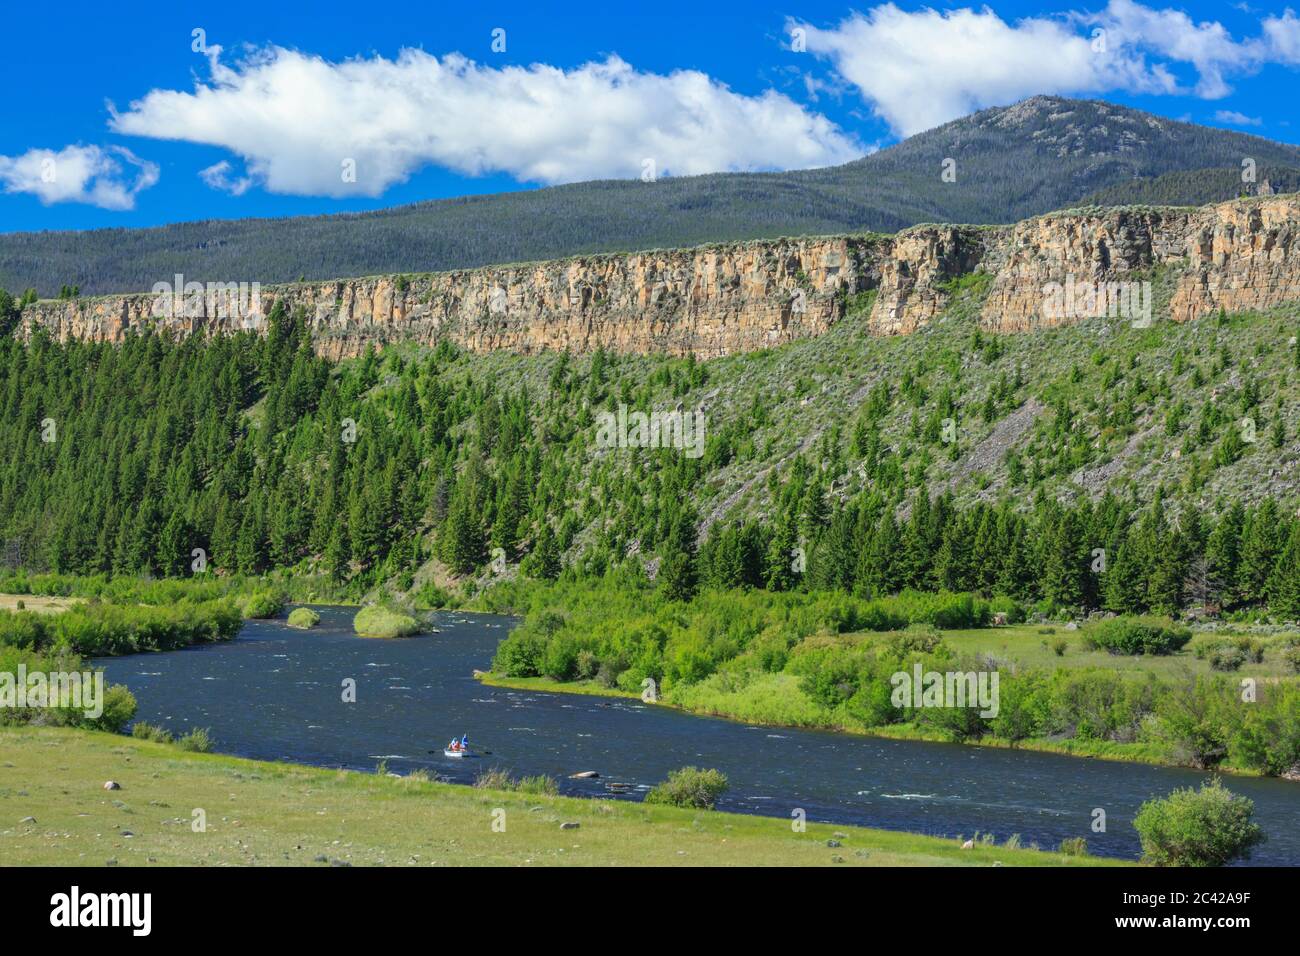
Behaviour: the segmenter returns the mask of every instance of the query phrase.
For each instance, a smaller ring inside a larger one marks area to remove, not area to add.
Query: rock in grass
[[[580,823],[576,822],[563,822],[559,825],[561,830],[571,830],[580,828]]]
[[[120,784],[114,781],[111,780],[104,782],[103,789],[109,791],[121,789]]]
[[[410,636],[419,632],[420,628],[419,622],[413,616],[378,605],[371,605],[361,609],[354,618],[354,630],[359,636],[375,638],[393,638]]]
[[[309,629],[317,625],[322,617],[314,610],[308,607],[300,607],[293,610],[289,615],[287,621],[288,626],[300,629]]]

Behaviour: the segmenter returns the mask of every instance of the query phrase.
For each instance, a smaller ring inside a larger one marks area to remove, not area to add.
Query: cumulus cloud
[[[1250,126],[1262,126],[1262,118],[1249,116],[1237,111],[1227,110],[1217,110],[1213,116],[1216,121],[1233,125]]]
[[[1300,19],[1288,8],[1281,17],[1270,17],[1265,19],[1262,24],[1267,52],[1279,62],[1294,65],[1300,65]]]
[[[134,155],[130,150],[119,146],[69,145],[58,151],[47,149],[32,149],[19,156],[0,156],[0,185],[7,193],[27,193],[37,196],[44,205],[62,202],[84,203],[111,210],[128,210],[134,208],[136,194],[156,184],[159,178],[159,167]]]
[[[686,69],[665,75],[640,72],[616,56],[568,70],[546,65],[487,67],[456,54],[439,58],[419,50],[404,50],[393,61],[379,56],[336,63],[297,51],[273,47],[254,52],[232,67],[222,63],[217,49],[210,51],[210,79],[189,92],[155,89],[120,112],[112,109],[111,128],[120,133],[221,146],[241,157],[249,179],[278,194],[375,196],[429,164],[470,175],[504,172],[522,181],[550,184],[597,178],[638,177],[651,166],[657,175],[686,175],[720,171],[816,167],[844,162],[863,154],[863,147],[828,119],[771,90],[756,96],[740,95],[703,73]],[[204,179],[220,189],[237,185],[228,166],[204,170]]]
[[[231,176],[232,165],[229,161],[223,160],[200,171],[198,176],[211,188],[226,192],[234,196],[239,196],[246,192],[253,185],[251,177],[245,176],[235,177]]]
[[[1004,104],[1035,94],[1097,94],[1115,90],[1147,94],[1191,94],[1215,100],[1232,92],[1227,77],[1253,71],[1268,63],[1300,64],[1300,22],[1289,9],[1282,16],[1263,19],[1258,36],[1238,41],[1219,22],[1196,22],[1179,10],[1150,8],[1131,0],[1112,0],[1100,13],[1074,12],[1006,21],[990,8],[904,11],[890,2],[852,15],[827,30],[791,19],[787,28],[800,30],[807,50],[830,61],[836,73],[849,81],[896,134],[910,135],[988,106]],[[1195,84],[1185,88],[1176,77],[1180,68],[1195,73]]]

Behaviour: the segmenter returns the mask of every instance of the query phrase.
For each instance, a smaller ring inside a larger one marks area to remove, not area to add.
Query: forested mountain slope
[[[685,594],[701,583],[789,588],[804,582],[877,594],[908,586],[945,587],[1121,610],[1168,609],[1192,601],[1271,606],[1300,616],[1300,312],[1294,307],[1142,328],[1107,318],[1019,335],[987,335],[972,322],[988,286],[962,283],[945,315],[913,335],[884,338],[862,334],[867,300],[820,338],[707,362],[657,357],[484,354],[403,345],[336,365],[313,354],[300,319],[277,312],[268,336],[129,337],[122,345],[0,342],[0,439],[9,452],[0,464],[0,532],[9,564],[78,572],[188,574],[194,548],[204,548],[216,572],[283,568],[330,574],[360,590],[390,580],[403,590],[457,586],[497,574],[582,575],[628,565]],[[703,414],[701,454],[602,440],[603,414],[670,410]],[[1098,548],[1124,573],[1102,576],[1093,569]]]
[[[181,272],[188,280],[265,283],[403,272],[425,272],[599,252],[678,247],[716,241],[868,231],[891,232],[921,222],[1007,223],[1119,191],[1117,201],[1206,202],[1232,198],[1252,188],[1239,182],[1246,158],[1281,181],[1300,168],[1300,148],[1234,132],[1183,123],[1100,101],[1036,97],[1011,106],[980,111],[839,167],[780,173],[738,173],[642,181],[588,182],[529,191],[428,202],[362,214],[181,223],[156,228],[0,234],[0,287],[52,296],[64,285],[77,286],[83,294],[140,291]],[[1171,186],[1161,176],[1196,170],[1195,183]],[[1223,183],[1222,170],[1237,171],[1237,183]]]

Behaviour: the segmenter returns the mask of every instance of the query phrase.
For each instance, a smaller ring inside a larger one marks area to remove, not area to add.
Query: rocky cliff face
[[[184,335],[202,329],[225,331],[262,327],[275,302],[307,312],[318,351],[333,358],[357,355],[368,345],[408,339],[429,344],[445,336],[471,350],[509,349],[524,352],[547,350],[693,353],[700,358],[773,346],[792,339],[820,335],[843,313],[845,294],[876,282],[867,259],[874,242],[865,238],[833,237],[753,242],[692,249],[591,257],[409,277],[387,276],[231,290],[202,288],[176,294],[187,285],[177,276],[156,293],[36,303],[23,312],[22,333],[45,327],[55,336],[114,341],[147,327],[171,328]]]
[[[1126,316],[1142,304],[1140,286],[1162,268],[1173,278],[1167,317],[1184,322],[1219,310],[1261,309],[1300,298],[1300,195],[1241,200],[1200,209],[1122,208],[1059,212],[1005,227],[917,226],[891,237],[849,236],[761,241],[678,250],[607,255],[407,277],[387,276],[240,289],[187,286],[181,277],[169,278],[149,293],[35,303],[24,310],[18,334],[28,337],[39,327],[56,337],[114,341],[152,326],[182,333],[262,328],[275,302],[306,310],[318,352],[335,359],[359,354],[368,345],[408,339],[428,344],[445,337],[471,350],[660,352],[704,358],[764,348],[822,333],[843,316],[853,294],[877,291],[866,325],[873,334],[909,334],[943,313],[958,277],[982,271],[989,278],[979,322],[990,331],[1017,332],[1103,314]]]

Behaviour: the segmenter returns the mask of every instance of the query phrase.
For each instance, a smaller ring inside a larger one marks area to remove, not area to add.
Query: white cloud
[[[1291,11],[1261,21],[1261,35],[1237,42],[1219,22],[1195,22],[1179,10],[1150,8],[1131,0],[1111,0],[1101,13],[1074,12],[1005,21],[990,8],[904,11],[890,2],[850,16],[829,30],[792,20],[788,26],[805,30],[807,51],[830,60],[835,71],[854,85],[895,133],[908,136],[988,106],[1005,104],[1035,94],[1096,94],[1116,90],[1148,94],[1190,93],[1213,100],[1232,92],[1226,76],[1251,72],[1268,63],[1300,64],[1300,22]],[[1197,75],[1192,89],[1182,88],[1175,75],[1176,68],[1189,68]]]
[[[27,193],[37,196],[44,205],[62,202],[85,203],[112,210],[128,210],[134,208],[136,194],[156,184],[159,178],[159,166],[141,159],[124,147],[110,147],[70,145],[58,151],[47,149],[31,149],[18,157],[0,156],[0,185],[7,193]],[[133,178],[126,166],[135,167]]]
[[[226,160],[222,160],[217,163],[200,171],[198,176],[211,188],[229,193],[234,196],[239,196],[246,192],[253,184],[252,179],[247,176],[235,178],[231,177],[232,164]]]
[[[1262,126],[1262,119],[1249,116],[1237,111],[1227,110],[1217,110],[1214,115],[1214,119],[1219,122],[1235,125],[1246,126]]]
[[[1265,19],[1262,24],[1268,50],[1272,57],[1279,62],[1300,66],[1300,19],[1288,8],[1281,17],[1270,17]]]
[[[273,192],[306,195],[377,195],[429,163],[469,175],[504,172],[520,180],[550,184],[596,178],[641,176],[645,159],[653,160],[657,174],[687,175],[717,171],[802,168],[842,163],[861,155],[864,147],[826,118],[771,90],[755,97],[738,94],[701,72],[685,70],[665,75],[640,72],[615,56],[568,70],[541,64],[493,68],[454,54],[439,58],[418,50],[404,50],[394,61],[380,57],[334,62],[274,46],[257,52],[233,67],[221,64],[217,50],[210,55],[211,79],[190,92],[155,89],[120,113],[114,111],[109,125],[120,133],[222,146],[243,158],[248,177]],[[224,189],[231,186],[229,167],[204,170],[204,178]],[[355,183],[344,181],[349,161],[355,166]]]

